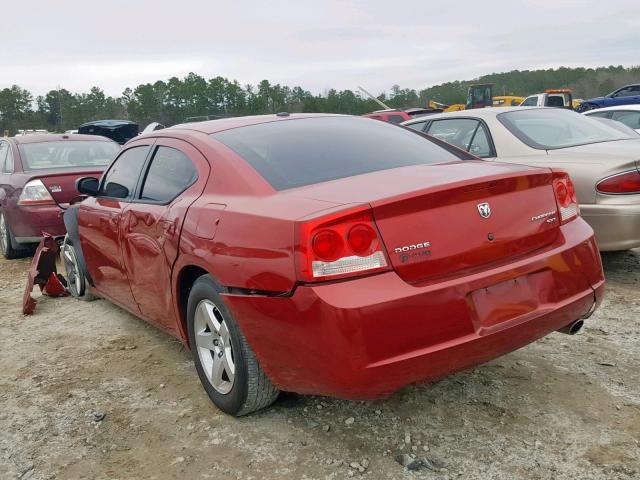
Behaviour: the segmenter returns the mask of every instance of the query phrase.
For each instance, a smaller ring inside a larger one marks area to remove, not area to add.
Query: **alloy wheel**
[[[194,321],[195,333],[195,341],[199,358],[206,377],[214,389],[221,394],[228,394],[233,387],[235,376],[235,367],[231,337],[223,316],[218,307],[211,301],[206,299],[199,302],[196,308]]]
[[[62,247],[62,251],[67,273],[68,280],[70,285],[73,284],[77,296],[81,296],[83,292],[82,291],[81,277],[77,260],[73,247],[67,241],[66,237]]]

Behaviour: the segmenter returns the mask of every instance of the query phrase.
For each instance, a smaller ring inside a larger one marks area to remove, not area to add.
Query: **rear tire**
[[[79,265],[75,251],[75,248],[69,236],[66,235],[60,248],[67,278],[68,285],[67,287],[72,296],[77,299],[84,301],[91,301],[95,299],[93,295],[87,292],[87,283],[85,275]]]
[[[0,212],[0,251],[6,260],[15,259],[25,256],[29,251],[29,247],[20,247],[15,240],[3,212]]]
[[[245,415],[269,406],[275,401],[279,392],[263,371],[255,355],[239,327],[226,307],[219,293],[221,289],[209,275],[204,275],[196,280],[189,295],[187,311],[188,334],[191,350],[198,375],[206,392],[214,404],[221,410],[230,415],[239,416]]]

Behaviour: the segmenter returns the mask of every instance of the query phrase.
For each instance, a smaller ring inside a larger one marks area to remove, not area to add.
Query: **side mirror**
[[[93,197],[97,196],[99,189],[99,180],[94,177],[85,177],[79,178],[76,182],[76,189],[79,193]]]

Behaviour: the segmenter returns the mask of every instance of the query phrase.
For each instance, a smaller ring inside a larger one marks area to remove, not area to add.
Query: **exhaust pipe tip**
[[[574,335],[578,333],[582,328],[584,325],[584,320],[580,319],[575,321],[560,329],[559,332],[570,335]]]

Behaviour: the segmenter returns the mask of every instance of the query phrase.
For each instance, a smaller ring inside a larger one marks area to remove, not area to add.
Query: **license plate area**
[[[551,275],[550,271],[543,271],[510,279],[472,292],[471,297],[476,315],[477,330],[489,329],[526,315],[536,310],[549,300],[549,291],[545,288]]]

